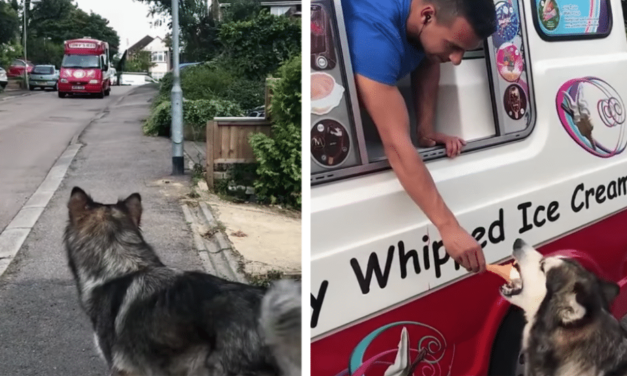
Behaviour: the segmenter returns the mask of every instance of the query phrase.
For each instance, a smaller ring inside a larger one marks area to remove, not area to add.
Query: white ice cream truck
[[[499,29],[479,50],[467,52],[461,65],[442,65],[435,129],[470,141],[458,158],[448,159],[442,147],[419,149],[444,199],[463,226],[480,242],[488,263],[505,262],[510,256],[515,238],[522,238],[545,254],[561,253],[578,259],[585,267],[621,286],[621,293],[611,308],[617,318],[627,314],[627,138],[623,95],[627,96],[627,44],[620,0],[506,0],[496,2]],[[438,231],[404,191],[386,159],[376,128],[360,106],[356,95],[340,0],[312,0],[311,9],[311,272],[311,370],[313,376],[472,375],[516,375],[523,322],[521,312],[504,301],[497,290],[503,281],[491,273],[473,274],[458,266],[444,251]],[[412,124],[415,120],[408,76],[397,84],[407,101]]]

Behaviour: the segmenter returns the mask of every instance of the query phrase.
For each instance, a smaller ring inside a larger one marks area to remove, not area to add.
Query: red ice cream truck
[[[510,260],[515,239],[520,238],[543,253],[569,255],[602,278],[618,283],[621,289],[611,308],[617,319],[627,314],[627,111],[623,97],[627,96],[627,43],[620,0],[495,0],[499,29],[478,49],[466,53],[460,66],[442,63],[434,130],[464,138],[468,143],[457,158],[447,158],[443,147],[420,148],[416,141],[416,119],[409,75],[396,83],[407,103],[411,122],[411,136],[445,201],[465,229],[482,245],[487,263],[501,263]],[[470,274],[447,255],[438,231],[406,193],[391,167],[375,125],[359,103],[353,76],[341,0],[311,0],[311,124],[310,128],[311,188],[311,375],[316,376],[523,375],[524,357],[519,357],[525,317],[498,294],[503,280],[490,273]]]
[[[110,94],[110,78],[108,72],[110,63],[109,58],[109,44],[106,42],[86,37],[84,38],[65,41],[64,46],[64,56],[61,67],[58,85],[58,97],[63,98],[68,94],[94,94],[100,98]]]

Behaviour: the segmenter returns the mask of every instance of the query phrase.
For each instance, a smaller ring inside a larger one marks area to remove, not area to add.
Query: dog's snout
[[[521,249],[525,247],[526,245],[525,241],[519,238],[518,237],[515,241],[513,246],[514,250]]]

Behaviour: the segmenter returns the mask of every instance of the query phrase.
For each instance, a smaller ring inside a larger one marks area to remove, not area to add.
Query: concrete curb
[[[82,146],[79,144],[70,144],[56,162],[36,191],[30,198],[0,235],[0,277],[4,273],[21,248],[23,244],[51,199],[63,180],[74,158]]]
[[[202,261],[203,266],[208,273],[229,280],[244,283],[249,283],[247,279],[239,270],[239,263],[236,256],[223,231],[216,229],[217,223],[205,203],[201,202],[199,206],[191,206],[187,204],[181,205],[187,222],[191,225],[194,241],[194,245]],[[216,232],[210,237],[204,237],[201,231],[212,230]]]

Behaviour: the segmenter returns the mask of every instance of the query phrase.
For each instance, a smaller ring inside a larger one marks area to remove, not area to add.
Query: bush
[[[223,98],[238,103],[242,109],[246,112],[264,104],[265,96],[265,83],[262,81],[256,81],[244,79],[243,78],[235,81],[225,90]]]
[[[235,72],[253,80],[263,80],[283,63],[301,51],[301,20],[288,17],[271,15],[265,9],[256,17],[250,20],[222,24],[219,33],[219,39],[224,47],[225,53],[222,59]]]
[[[262,134],[251,135],[250,142],[259,165],[257,171],[258,178],[254,184],[257,195],[261,198],[268,198],[272,203],[282,201],[290,205],[295,205],[300,208],[301,200],[301,54],[286,62],[279,70],[278,80],[273,87],[274,93],[270,110],[273,122],[272,131],[272,138]]]
[[[207,122],[211,120],[215,117],[219,117],[242,116],[243,112],[238,104],[230,101],[219,99],[214,99],[210,100],[192,100],[183,102],[183,118],[184,125],[192,125],[196,130],[201,130],[205,128]],[[171,122],[171,102],[167,100],[158,105],[144,124],[144,134],[151,136],[170,136]]]
[[[185,69],[181,77],[181,85],[185,98],[190,100],[219,98],[223,96],[227,88],[232,85],[234,79],[232,75],[228,72],[203,65],[197,65]]]
[[[222,99],[237,103],[243,111],[247,111],[264,104],[264,82],[259,80],[248,80],[244,78],[238,78],[226,69],[210,62],[187,68],[181,72],[181,85],[184,97],[189,100],[210,99]],[[154,109],[164,102],[170,100],[173,83],[173,77],[171,73],[168,73],[162,78],[159,93],[153,102],[152,107]]]

